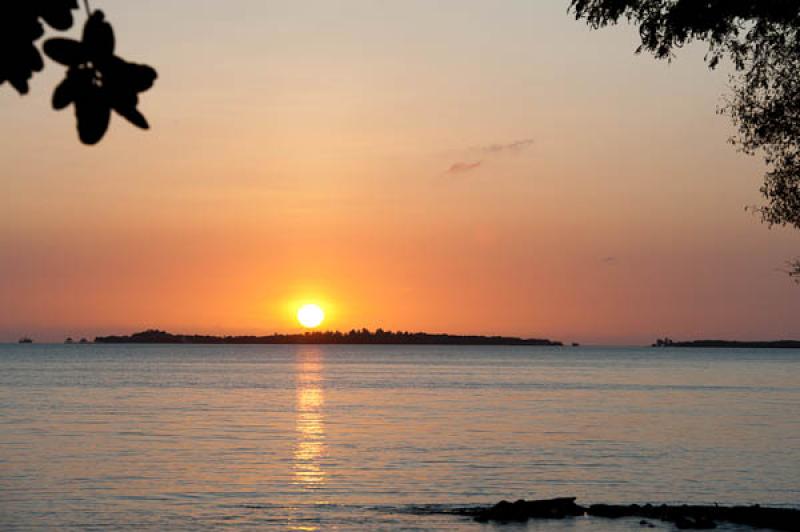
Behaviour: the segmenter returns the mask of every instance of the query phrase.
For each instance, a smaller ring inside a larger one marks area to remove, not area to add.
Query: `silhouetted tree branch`
[[[713,69],[724,56],[729,57],[740,74],[734,83],[733,96],[726,101],[721,111],[731,116],[738,129],[738,136],[731,141],[746,153],[762,152],[769,169],[761,190],[767,201],[759,210],[765,222],[771,225],[789,225],[800,227],[800,2],[796,0],[571,0],[571,11],[595,29],[627,20],[638,25],[642,45],[636,50],[650,52],[659,58],[672,59],[675,49],[695,40],[708,42],[707,62]]]
[[[68,67],[66,78],[57,86],[53,94],[52,104],[55,109],[62,109],[74,103],[79,139],[86,144],[94,144],[101,140],[107,130],[112,109],[138,127],[146,129],[150,126],[137,108],[138,94],[149,89],[158,75],[152,67],[127,62],[114,54],[115,42],[113,30],[101,11],[91,11],[88,1],[84,0],[87,17],[81,41],[59,38],[48,39],[44,44],[44,51],[51,59]],[[35,43],[44,33],[43,21],[53,29],[65,31],[74,25],[72,11],[78,8],[77,0],[17,0],[8,3],[4,16],[0,21],[0,85],[8,81],[21,95],[29,91],[28,83],[34,72],[40,72],[45,64]]]
[[[796,283],[800,284],[800,259],[798,259],[788,263],[789,267],[788,274]]]

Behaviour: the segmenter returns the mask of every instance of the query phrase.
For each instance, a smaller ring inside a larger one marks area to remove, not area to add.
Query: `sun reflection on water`
[[[296,389],[296,441],[294,453],[294,475],[295,483],[310,488],[319,487],[324,484],[326,475],[321,466],[321,460],[325,452],[325,431],[323,414],[324,394],[322,384],[322,375],[323,363],[321,350],[313,347],[303,347],[297,356]]]

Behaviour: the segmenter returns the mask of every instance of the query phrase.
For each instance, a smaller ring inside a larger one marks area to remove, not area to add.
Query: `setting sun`
[[[316,328],[324,321],[324,312],[321,307],[315,304],[307,304],[300,308],[297,313],[297,319],[302,326],[308,328]]]

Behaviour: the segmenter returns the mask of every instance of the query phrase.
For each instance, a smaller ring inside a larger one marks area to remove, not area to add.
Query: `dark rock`
[[[742,524],[758,528],[770,528],[775,530],[792,531],[796,531],[800,530],[800,509],[780,508],[763,508],[758,505],[746,507],[740,506],[728,508],[720,507],[720,520],[725,520],[733,523]]]
[[[621,518],[641,518],[640,525],[644,527],[655,528],[651,521],[658,520],[674,524],[678,529],[693,530],[706,530],[716,528],[718,522],[725,522],[760,529],[800,532],[800,508],[778,508],[762,507],[758,505],[728,507],[716,505],[682,505],[676,506],[663,504],[656,506],[649,504],[615,505],[595,504],[585,508],[577,504],[574,497],[543,500],[519,500],[515,502],[503,501],[491,507],[450,509],[446,513],[469,516],[481,522],[524,522],[530,519],[559,519],[585,515],[612,519]]]
[[[682,530],[691,529],[699,530],[716,529],[716,524],[708,518],[702,517],[695,517],[697,518],[682,516],[678,516],[675,520],[675,524],[677,528]]]
[[[543,519],[562,519],[566,517],[571,517],[584,515],[585,509],[575,503],[576,497],[542,500],[519,500],[512,503],[504,500],[493,506],[480,512],[474,516],[476,520],[482,522],[491,521],[510,522],[514,521],[519,522],[534,518]]]
[[[594,504],[589,507],[588,511],[589,515],[614,519],[624,517],[633,516],[632,507],[615,505],[599,504]]]
[[[758,528],[788,531],[800,531],[800,509],[780,508],[766,508],[756,505],[747,507],[741,506],[734,507],[689,505],[673,506],[664,505],[656,506],[648,504],[643,506],[633,505],[612,505],[596,504],[588,507],[587,515],[608,518],[639,517],[675,523],[678,529],[712,529],[716,527],[715,521],[721,521]]]

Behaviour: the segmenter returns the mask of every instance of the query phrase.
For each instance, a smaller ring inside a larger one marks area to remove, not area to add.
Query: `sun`
[[[310,329],[318,327],[323,321],[325,316],[324,312],[320,306],[315,304],[306,304],[299,308],[297,312],[297,319],[302,326]]]

